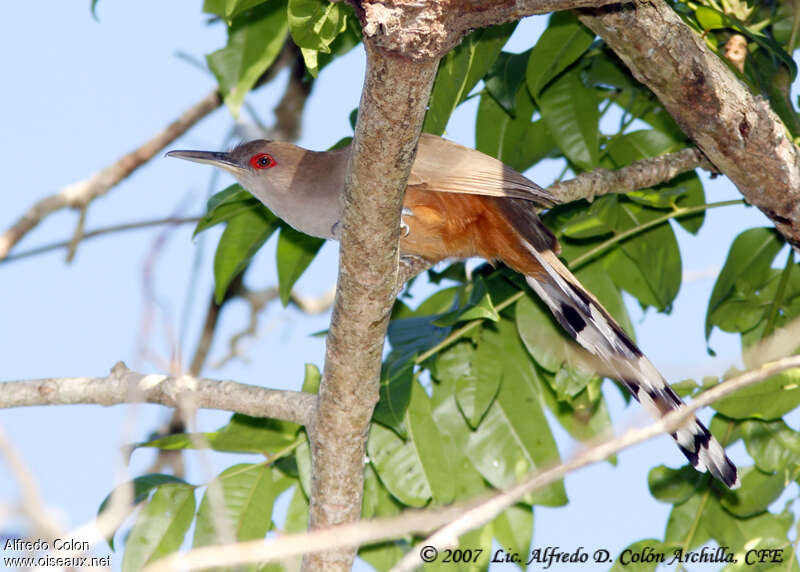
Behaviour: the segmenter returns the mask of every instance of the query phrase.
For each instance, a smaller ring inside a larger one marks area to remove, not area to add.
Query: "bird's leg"
[[[403,233],[402,237],[407,237],[410,231],[409,225],[404,221],[403,216],[414,216],[413,212],[410,208],[404,207],[401,212],[401,221],[400,228]]]

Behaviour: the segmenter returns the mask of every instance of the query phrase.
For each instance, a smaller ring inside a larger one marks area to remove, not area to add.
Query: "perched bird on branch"
[[[551,207],[557,200],[547,191],[493,157],[433,135],[422,134],[408,181],[401,217],[400,254],[419,256],[433,263],[449,258],[481,257],[491,261],[500,261],[524,275],[528,284],[542,299],[568,334],[604,364],[604,373],[620,381],[655,419],[684,406],[680,398],[599,302],[559,260],[557,239],[534,212],[533,205]],[[318,153],[284,142],[257,140],[241,144],[229,152],[171,151],[167,155],[219,167],[231,173],[239,183],[282,219],[300,231],[318,237],[336,239],[341,215],[341,200],[351,147]],[[691,419],[671,435],[694,468],[709,472],[730,487],[737,483],[737,470],[718,442],[698,419]]]

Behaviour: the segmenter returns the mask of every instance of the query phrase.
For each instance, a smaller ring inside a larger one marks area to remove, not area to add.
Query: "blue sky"
[[[143,142],[214,88],[213,78],[175,55],[181,51],[199,58],[225,44],[223,26],[208,26],[197,2],[99,2],[99,23],[91,19],[87,2],[52,2],[44,9],[20,1],[4,6],[6,29],[0,38],[6,82],[0,96],[3,113],[0,155],[5,177],[0,214],[0,230],[5,230],[35,201],[89,175]],[[181,348],[184,365],[191,358],[211,285],[211,260],[216,233],[192,241],[189,226],[164,233],[160,230],[136,231],[82,243],[72,264],[65,264],[63,251],[0,266],[0,380],[105,375],[118,359],[141,371],[155,372]],[[0,423],[28,462],[47,503],[59,510],[67,527],[89,520],[118,476],[120,443],[141,440],[170,413],[158,406],[112,407],[72,406],[0,410]],[[646,488],[646,473],[655,464],[681,465],[683,459],[667,437],[621,453],[618,468],[602,463],[567,478],[570,505],[563,509],[536,509],[534,546],[608,548],[614,554],[635,539],[662,535],[669,507],[652,500]],[[703,341],[702,320],[716,271],[723,264],[731,239],[743,229],[768,223],[755,209],[732,207],[711,211],[698,238],[678,229],[685,271],[706,277],[684,282],[671,316],[643,313],[628,299],[641,347],[670,380],[719,373],[738,361],[738,338],[717,333],[711,339],[718,358],[709,358]],[[247,363],[237,360],[220,369],[206,368],[205,376],[281,388],[299,388],[305,361],[322,364],[323,340],[308,335],[327,327],[328,316],[310,317],[272,305],[261,317],[259,337],[248,342]],[[211,169],[159,157],[91,206],[85,228],[203,211]],[[361,47],[323,71],[305,110],[302,145],[322,150],[351,132],[347,116],[358,103],[365,61]],[[172,148],[219,149],[231,127],[231,117],[223,107],[174,144]],[[296,287],[306,295],[321,295],[334,283],[337,246],[329,244]],[[19,250],[71,237],[78,215],[64,211],[49,218],[19,245]],[[229,335],[246,327],[247,307],[239,301],[226,307],[210,360],[224,356]],[[626,408],[617,391],[606,387],[617,432],[648,421],[637,407]],[[449,126],[447,136],[472,146],[475,101],[460,107]],[[261,251],[248,277],[253,286],[275,285],[274,243]],[[286,77],[249,98],[267,123]],[[524,22],[506,49],[524,50],[546,21],[538,17]],[[705,177],[709,201],[739,197],[724,177],[709,182]],[[190,298],[190,274],[198,252],[200,277],[186,328],[180,326],[186,300]],[[0,504],[15,502],[19,493],[5,470],[0,468]],[[561,166],[546,162],[526,174],[543,185],[553,180]],[[203,411],[198,418],[203,431],[225,424],[229,414]],[[152,317],[147,346],[159,359],[144,360],[140,350],[145,317]],[[137,475],[153,460],[150,452],[136,452],[128,472]],[[156,303],[147,303],[143,292],[143,273],[151,265]],[[189,456],[189,481],[208,480],[193,454]],[[210,454],[216,472],[240,459],[228,455]],[[24,532],[24,523],[18,519],[0,525],[0,530]],[[559,433],[562,456],[575,451],[577,446]],[[159,236],[165,243],[152,255]],[[221,178],[214,191],[228,183]]]

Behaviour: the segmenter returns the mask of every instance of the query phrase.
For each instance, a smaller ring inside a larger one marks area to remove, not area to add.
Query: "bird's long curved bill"
[[[224,152],[201,151],[187,150],[174,150],[165,154],[167,156],[210,165],[224,169],[231,172],[241,171],[242,167],[236,161],[232,160],[229,154]]]

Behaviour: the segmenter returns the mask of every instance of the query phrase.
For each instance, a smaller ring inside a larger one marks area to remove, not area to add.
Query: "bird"
[[[557,257],[561,249],[556,238],[536,213],[536,207],[548,208],[559,202],[554,195],[502,162],[486,154],[435,135],[422,133],[407,184],[401,216],[400,254],[420,257],[433,264],[446,259],[480,257],[492,262],[499,261],[519,272],[550,310],[559,324],[577,343],[603,363],[609,375],[621,383],[655,420],[686,405],[610,314]],[[340,196],[343,192],[351,145],[328,151],[311,151],[287,142],[260,139],[239,144],[228,152],[179,150],[169,151],[166,156],[207,164],[228,171],[246,189],[289,225],[304,233],[327,239],[337,239],[342,211]],[[703,423],[693,417],[670,435],[695,469],[708,472],[731,488],[738,484],[737,468]]]

